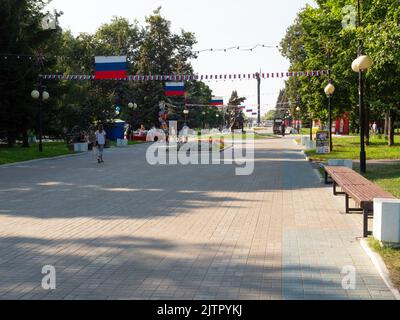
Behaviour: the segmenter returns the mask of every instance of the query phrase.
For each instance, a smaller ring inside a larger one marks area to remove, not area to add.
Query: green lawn
[[[392,163],[384,164],[386,163],[378,164],[369,163],[367,166],[367,173],[364,174],[366,178],[372,181],[397,197],[400,198],[400,164]],[[305,150],[306,153],[311,160],[317,162],[322,161],[326,161],[329,159],[348,159],[359,160],[359,137],[350,137],[348,138],[334,138],[334,150],[331,154],[321,155],[316,154],[315,150]],[[371,137],[371,144],[366,149],[367,159],[371,160],[380,159],[400,159],[400,136],[396,136],[396,145],[392,147],[388,147],[385,138]],[[359,171],[356,163],[355,170]],[[324,172],[322,168],[320,172]]]
[[[301,128],[300,130],[300,134],[303,135],[309,135],[310,133],[310,128]]]
[[[389,192],[398,198],[400,198],[400,164],[367,164],[367,173],[364,174],[365,177],[370,180],[379,185]]]
[[[341,138],[333,138],[333,153],[321,155],[316,153],[315,150],[306,150],[307,156],[313,161],[326,161],[329,159],[352,159],[354,160],[359,159],[360,148],[359,137],[345,137]],[[387,142],[384,138],[375,137],[371,137],[370,146],[366,147],[367,160],[378,159],[400,159],[400,136],[395,136],[395,146],[391,147],[388,147]]]
[[[24,161],[32,160],[42,158],[47,158],[59,156],[74,153],[67,149],[66,143],[62,142],[47,142],[43,144],[43,151],[41,154],[38,150],[38,144],[34,144],[29,147],[31,148],[22,148],[21,146],[17,146],[13,148],[4,147],[0,147],[0,165]]]
[[[38,150],[38,144],[33,144],[28,148],[23,148],[18,145],[13,148],[4,147],[0,146],[0,165],[26,161],[43,158],[49,158],[64,155],[73,154],[73,151],[68,150],[67,146],[65,142],[47,142],[43,144],[43,151],[41,154]],[[133,145],[138,144],[143,142],[129,141],[128,145]],[[110,147],[116,147],[116,142],[110,142]]]
[[[380,242],[372,238],[368,241],[373,250],[380,254],[386,265],[389,271],[391,280],[393,284],[396,288],[400,289],[400,248],[395,248],[387,246],[381,247]]]

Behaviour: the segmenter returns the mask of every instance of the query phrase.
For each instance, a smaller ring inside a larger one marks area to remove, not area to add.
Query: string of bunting
[[[204,80],[208,81],[215,80],[241,80],[258,79],[258,77],[265,79],[306,76],[309,77],[316,77],[324,75],[329,75],[330,71],[328,70],[316,70],[312,71],[295,71],[283,72],[263,73],[241,74],[208,75],[129,75],[125,78],[96,79],[96,76],[92,75],[40,75],[39,77],[45,80],[75,80],[79,81],[90,80],[103,80],[126,81],[187,81],[198,80],[202,81]]]
[[[244,51],[252,51],[258,48],[274,48],[279,49],[279,46],[277,45],[255,44],[257,45],[249,46],[244,46],[242,45],[238,46],[234,46],[222,48],[214,48],[199,50],[194,51],[195,54],[197,54],[205,52],[225,52],[233,50]]]
[[[250,45],[240,45],[221,48],[213,48],[197,50],[192,51],[196,54],[198,54],[206,52],[226,52],[234,50],[237,51],[248,51],[252,52],[252,51],[257,49],[258,48],[272,48],[279,49],[279,45],[261,44]],[[6,60],[11,57],[14,57],[18,59],[25,58],[29,58],[27,59],[32,60],[36,56],[32,54],[20,54],[4,53],[0,53],[0,59],[2,59]],[[56,55],[52,58],[56,58],[65,57]]]

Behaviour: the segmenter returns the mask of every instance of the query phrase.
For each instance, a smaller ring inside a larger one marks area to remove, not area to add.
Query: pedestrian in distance
[[[375,121],[372,126],[372,131],[375,136],[378,132],[378,129],[377,124]]]
[[[95,134],[96,136],[97,157],[97,160],[99,164],[104,162],[103,157],[104,148],[106,140],[106,133],[104,130],[103,125],[99,124],[98,129]]]

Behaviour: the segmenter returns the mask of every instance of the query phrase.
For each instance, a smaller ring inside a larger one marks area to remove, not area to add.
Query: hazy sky
[[[150,15],[154,9],[161,6],[163,15],[172,22],[172,30],[178,33],[181,29],[194,32],[198,41],[195,50],[236,46],[251,46],[257,44],[278,45],[289,25],[294,21],[297,12],[307,4],[313,4],[313,0],[248,0],[244,1],[232,0],[203,0],[199,1],[181,0],[68,0],[53,0],[50,8],[54,7],[65,12],[60,21],[61,26],[72,31],[76,35],[82,32],[93,33],[101,24],[109,22],[113,16],[120,16],[143,23],[146,16]],[[283,72],[288,70],[289,64],[280,54],[277,49],[261,48],[251,52],[208,52],[200,54],[198,59],[192,61],[196,73],[203,74],[219,74],[252,73],[259,71],[266,72]],[[243,80],[241,81],[212,81],[207,83],[213,90],[215,96],[224,96],[226,102],[229,98],[232,90],[237,90],[240,95],[248,98],[246,106],[257,105],[257,86],[255,80]],[[279,91],[283,86],[283,79],[267,79],[262,82],[261,89],[261,100],[263,113],[274,107]]]

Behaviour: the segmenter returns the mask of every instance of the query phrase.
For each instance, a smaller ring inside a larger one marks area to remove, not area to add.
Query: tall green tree
[[[61,31],[58,27],[56,30],[43,30],[41,26],[46,13],[44,11],[45,5],[50,1],[32,0],[1,0],[0,5],[0,76],[0,135],[7,138],[9,146],[13,146],[17,138],[22,138],[27,146],[27,131],[37,126],[38,107],[33,103],[30,93],[34,88],[38,80],[38,74],[49,70],[55,62],[51,55],[54,51],[53,44],[60,35]],[[51,102],[45,106],[49,109],[53,108]]]
[[[394,107],[400,99],[398,88],[400,84],[400,79],[397,75],[399,68],[399,53],[397,49],[400,45],[400,35],[399,24],[400,0],[361,0],[362,27],[351,26],[344,29],[343,23],[347,13],[343,10],[345,6],[352,5],[355,9],[356,1],[348,0],[316,0],[316,6],[307,6],[299,12],[294,24],[288,28],[287,32],[281,43],[283,55],[290,60],[291,70],[315,70],[328,69],[328,54],[330,58],[331,76],[305,77],[292,78],[285,82],[290,101],[294,101],[300,95],[302,114],[313,112],[315,118],[327,120],[327,100],[323,90],[329,80],[333,80],[336,90],[332,100],[334,116],[341,116],[345,111],[349,113],[354,128],[358,126],[358,96],[357,75],[351,69],[351,63],[357,56],[358,40],[362,40],[364,47],[364,53],[368,54],[374,60],[374,64],[366,74],[366,82],[367,94],[366,99],[370,120],[380,120],[385,112]]]
[[[239,106],[247,99],[244,97],[239,97],[239,96],[236,90],[235,89],[232,93],[230,98],[228,104],[227,108],[225,112],[225,123],[227,127],[227,128],[232,129],[237,122],[241,122],[241,126],[243,129],[243,124],[244,118],[243,113],[240,109]]]

